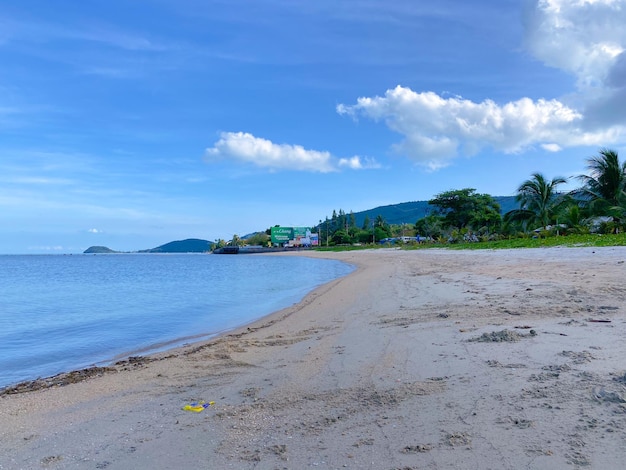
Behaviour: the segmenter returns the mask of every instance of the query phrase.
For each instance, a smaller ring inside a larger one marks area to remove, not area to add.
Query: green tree
[[[371,223],[370,219],[368,215],[365,215],[365,217],[362,225],[362,229],[364,230],[368,230],[372,227],[370,227]]]
[[[348,233],[344,230],[343,229],[339,229],[333,234],[332,239],[332,243],[336,245],[343,244],[347,244],[351,243],[351,239]]]
[[[487,194],[478,194],[474,188],[463,188],[465,189],[447,191],[437,194],[434,198],[429,201],[430,205],[436,207],[437,213],[443,217],[443,224],[446,227],[465,228],[471,228],[477,230],[484,228],[491,231],[501,223],[500,206],[494,198]]]
[[[443,232],[442,228],[443,222],[443,217],[435,214],[431,214],[418,220],[415,224],[415,228],[416,234],[421,236],[426,237],[438,238],[442,236]]]
[[[373,240],[371,228],[367,230],[359,229],[358,228],[354,236],[354,240],[360,243],[369,244],[367,243],[372,243]]]
[[[362,230],[355,226],[349,226],[348,230],[348,234],[352,240],[352,242],[356,241],[359,233]]]
[[[258,232],[246,239],[246,242],[250,245],[255,245],[266,246],[270,240],[270,236],[268,235],[264,232]]]
[[[406,236],[410,237],[414,236],[414,227],[409,224],[402,223],[400,224],[390,224],[390,230],[393,237],[397,237]]]
[[[379,214],[376,217],[374,224],[375,236],[376,240],[383,238],[391,237],[391,229],[389,225],[385,220],[383,216]]]
[[[345,213],[341,208],[339,212],[337,219],[337,224],[336,229],[346,230],[347,226],[347,217]]]
[[[390,232],[379,226],[375,226],[377,227],[374,227],[374,241],[377,242],[385,238],[390,238],[391,235]]]
[[[556,177],[549,181],[540,173],[534,173],[531,178],[525,181],[518,187],[516,198],[520,205],[520,209],[512,210],[506,215],[507,219],[520,221],[524,223],[538,224],[544,228],[556,221],[557,214],[561,211],[568,202],[567,195],[557,192],[557,187],[561,184],[566,183],[566,179],[562,177]]]
[[[619,224],[623,218],[626,207],[626,163],[620,163],[618,153],[609,149],[601,149],[598,155],[587,159],[589,175],[581,175],[577,178],[582,181],[583,185],[579,190],[575,191],[575,195],[579,197],[592,215],[602,215],[611,216],[614,222]]]
[[[567,226],[567,233],[574,233],[578,234],[583,233],[588,233],[589,229],[587,225],[587,221],[583,215],[583,212],[578,204],[572,203],[565,208],[563,212],[559,216],[559,221]]]

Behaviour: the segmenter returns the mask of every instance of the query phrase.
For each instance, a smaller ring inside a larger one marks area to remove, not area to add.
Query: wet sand
[[[73,383],[0,396],[0,469],[234,468],[239,469],[363,468],[384,469],[526,469],[623,468],[626,457],[626,296],[626,247],[480,251],[390,250],[309,254],[343,260],[359,266],[354,273],[315,290],[301,303],[216,339],[144,358],[132,358]],[[183,406],[202,400],[216,403],[197,413],[183,410]]]

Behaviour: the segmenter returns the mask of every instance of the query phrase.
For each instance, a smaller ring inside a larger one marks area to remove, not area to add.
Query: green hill
[[[383,217],[388,224],[413,224],[418,220],[434,212],[436,208],[429,205],[427,201],[414,201],[376,207],[376,208],[354,213],[357,227],[361,227],[366,216],[373,222],[379,214]],[[501,213],[504,214],[514,209],[520,208],[514,196],[499,196],[493,198],[501,205]]]
[[[82,253],[89,254],[107,254],[120,253],[107,247],[103,246],[91,246],[86,250]]]
[[[203,253],[210,252],[212,248],[213,242],[200,239],[187,239],[183,240],[170,242],[152,249],[139,250],[137,253]],[[82,253],[89,254],[105,254],[122,253],[103,246],[91,246]]]
[[[366,216],[373,222],[379,214],[383,217],[388,224],[413,224],[418,220],[434,212],[435,208],[429,205],[427,201],[414,201],[376,207],[376,208],[354,213],[357,226],[361,227]],[[184,239],[186,240],[173,241],[155,248],[137,251],[139,253],[203,253],[210,252],[212,248],[213,242],[200,239]],[[501,207],[501,213],[503,214],[519,207],[514,196],[506,196],[504,197],[494,197]],[[100,254],[113,253],[120,253],[107,247],[101,246],[93,246],[84,251],[84,253]],[[248,235],[241,238],[248,238]]]
[[[152,249],[138,251],[141,253],[203,253],[211,251],[212,243],[206,240],[198,239],[187,239],[183,240],[170,242]]]

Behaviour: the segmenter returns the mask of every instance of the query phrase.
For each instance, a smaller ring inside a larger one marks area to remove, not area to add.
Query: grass
[[[551,236],[540,238],[516,238],[494,241],[450,244],[446,243],[428,243],[417,245],[373,245],[351,246],[335,246],[318,248],[319,251],[352,251],[366,249],[395,247],[408,250],[418,249],[441,248],[456,250],[467,249],[477,250],[478,249],[502,249],[525,248],[556,247],[554,246],[573,247],[592,247],[615,246],[626,246],[626,233],[619,234],[578,234],[559,236]]]
[[[550,236],[542,238],[516,238],[494,241],[471,243],[445,244],[445,247],[451,249],[501,249],[524,248],[557,247],[555,246],[572,247],[591,247],[614,246],[626,246],[626,233],[624,234],[577,234],[561,236]]]

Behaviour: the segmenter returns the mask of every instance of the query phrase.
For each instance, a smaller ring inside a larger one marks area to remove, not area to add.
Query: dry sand
[[[626,247],[484,251],[416,251],[382,250],[310,255],[350,261],[359,267],[353,274],[319,288],[299,304],[215,340],[116,365],[113,370],[77,383],[0,397],[0,469],[253,469],[351,468],[396,469],[626,469],[626,285]],[[216,402],[199,414],[182,410],[183,405],[200,400]]]

